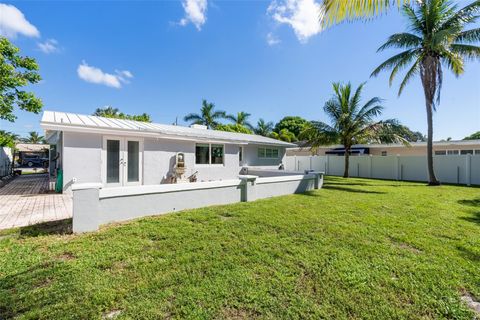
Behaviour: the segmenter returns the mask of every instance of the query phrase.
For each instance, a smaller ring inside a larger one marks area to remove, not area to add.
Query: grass
[[[328,178],[323,189],[304,195],[294,195],[226,206],[219,206],[136,220],[128,223],[108,226],[95,233],[80,235],[68,234],[69,222],[4,231],[0,236],[0,318],[40,319],[163,318],[221,319],[261,318],[270,319],[278,318],[423,319],[471,319],[474,315],[461,300],[461,296],[467,294],[480,299],[480,189],[454,186],[429,187],[414,183],[356,179]]]

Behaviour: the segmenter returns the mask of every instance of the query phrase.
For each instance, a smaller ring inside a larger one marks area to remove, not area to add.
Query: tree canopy
[[[478,131],[474,133],[469,136],[466,137],[462,140],[475,140],[480,139],[480,131]]]
[[[145,122],[152,122],[149,114],[145,113],[138,115],[129,115],[122,112],[120,112],[118,108],[114,108],[110,106],[108,106],[101,108],[97,108],[93,114],[94,116],[98,116],[103,117],[130,120]]]
[[[291,133],[295,136],[294,141],[296,141],[301,132],[304,130],[306,124],[308,124],[308,121],[298,116],[287,116],[283,118],[275,125],[274,131],[278,134],[284,129],[287,129],[289,133]]]
[[[215,129],[220,123],[219,121],[226,118],[226,114],[225,111],[218,110],[214,110],[216,106],[212,103],[207,102],[204,98],[202,101],[202,106],[199,114],[195,113],[190,113],[184,117],[184,121],[189,122],[192,124],[198,124],[207,126],[210,129]]]
[[[225,131],[229,132],[233,132],[249,134],[253,134],[253,131],[246,127],[246,126],[239,124],[235,123],[233,124],[218,124],[215,128],[215,130]]]
[[[26,91],[21,88],[40,82],[41,78],[38,72],[39,66],[33,58],[20,56],[19,53],[20,50],[4,37],[0,37],[0,119],[6,120],[14,122],[17,117],[15,115],[15,108],[17,107],[22,110],[35,113],[39,113],[43,106],[42,101],[31,92]]]

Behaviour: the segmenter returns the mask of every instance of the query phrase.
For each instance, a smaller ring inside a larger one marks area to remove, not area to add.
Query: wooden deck
[[[72,217],[72,200],[71,196],[62,194],[48,193],[49,185],[49,179],[48,174],[34,174],[30,175],[19,176],[2,188],[0,188],[0,229],[26,226],[49,221],[61,220]]]

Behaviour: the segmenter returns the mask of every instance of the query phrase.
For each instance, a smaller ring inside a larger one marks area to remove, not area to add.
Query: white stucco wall
[[[185,156],[187,177],[197,171],[198,181],[224,180],[236,178],[240,174],[241,166],[239,160],[239,144],[224,144],[224,165],[195,165],[195,148],[196,142],[190,141],[150,138],[143,138],[143,185],[154,185],[164,183],[175,162],[175,157],[178,152],[183,152]],[[64,132],[63,137],[62,160],[64,175],[64,190],[69,192],[74,177],[78,183],[102,183],[102,158],[103,138],[102,134],[95,134]],[[279,159],[258,159],[258,148],[262,145],[242,145],[244,157],[243,165],[253,166],[276,167],[285,160],[285,148],[279,147]]]
[[[102,139],[101,135],[94,134],[78,133],[64,132],[63,137],[63,160],[62,162],[64,178],[63,176],[64,191],[70,192],[70,187],[75,177],[78,183],[102,182],[101,175],[101,159]]]

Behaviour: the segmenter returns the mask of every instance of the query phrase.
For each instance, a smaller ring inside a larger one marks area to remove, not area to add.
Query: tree
[[[23,57],[18,54],[20,50],[12,44],[5,37],[0,37],[0,119],[7,120],[13,123],[17,117],[14,114],[15,107],[28,112],[39,113],[42,108],[42,101],[32,93],[20,89],[30,84],[34,84],[39,82],[41,78],[38,72],[39,66],[33,58],[27,57]]]
[[[363,0],[323,0],[320,17],[321,23],[325,26],[329,26],[333,24],[339,23],[345,20],[354,20],[360,18],[360,17],[369,18],[387,11],[391,7],[395,5],[399,6],[406,4],[413,3],[415,0],[371,0],[367,1]]]
[[[288,129],[284,128],[277,132],[274,131],[270,133],[269,137],[279,140],[287,142],[293,142],[298,141],[298,140],[294,133],[290,132]]]
[[[22,139],[22,141],[26,143],[37,144],[45,143],[45,141],[44,136],[41,136],[38,132],[32,131],[30,133],[29,131],[29,136],[26,138]]]
[[[319,146],[340,143],[344,146],[345,152],[345,158],[344,177],[349,177],[349,159],[351,148],[354,144],[375,142],[388,143],[401,141],[406,142],[392,131],[391,125],[399,122],[395,120],[374,121],[374,119],[382,114],[383,106],[381,106],[381,99],[377,97],[372,98],[362,106],[360,106],[361,96],[364,84],[361,84],[352,95],[352,88],[350,83],[343,85],[339,83],[333,83],[334,96],[325,103],[323,110],[330,119],[331,125],[318,121],[313,121],[309,123],[299,137],[306,140],[312,151],[316,151]]]
[[[398,122],[391,124],[391,131],[392,131],[396,134],[404,139],[409,142],[423,142],[428,141],[426,137],[423,133],[416,131],[415,132],[406,126]]]
[[[225,118],[233,122],[233,124],[236,124],[247,128],[253,131],[254,129],[250,122],[249,123],[248,119],[251,115],[252,114],[248,113],[241,111],[242,112],[238,112],[236,116],[234,115],[227,115]]]
[[[103,108],[97,108],[93,114],[95,116],[97,116],[109,118],[114,118],[121,119],[138,121],[145,122],[152,122],[149,114],[145,113],[138,115],[129,115],[122,112],[120,112],[118,108],[114,108],[110,106],[107,106]]]
[[[402,11],[409,21],[410,33],[398,33],[390,36],[386,43],[381,46],[378,51],[393,48],[403,49],[403,51],[387,60],[373,71],[372,76],[376,76],[383,70],[391,69],[390,86],[398,72],[408,66],[408,70],[400,85],[398,95],[402,93],[408,82],[415,76],[419,74],[423,86],[426,105],[428,131],[427,134],[427,158],[429,177],[429,185],[440,185],[435,175],[433,165],[433,114],[440,102],[440,96],[443,79],[443,66],[448,67],[457,77],[464,72],[464,60],[480,58],[480,47],[469,44],[480,41],[480,28],[465,31],[465,26],[479,19],[480,1],[476,1],[469,5],[459,10],[447,0],[426,0],[417,3],[415,8],[409,5],[405,5]]]
[[[199,124],[204,125],[211,129],[215,129],[216,126],[219,125],[219,119],[225,119],[226,115],[225,111],[214,111],[215,107],[214,103],[209,103],[204,99],[202,102],[202,106],[200,112],[200,114],[192,113],[189,114],[184,117],[184,121],[189,122],[193,124]]]
[[[474,133],[469,136],[466,137],[462,140],[475,140],[480,139],[480,131],[478,131]]]
[[[218,124],[215,128],[215,130],[231,132],[243,133],[247,134],[251,134],[254,132],[245,126],[238,124]]]
[[[18,140],[18,135],[2,130],[0,130],[0,147],[7,147],[14,148],[16,140]]]
[[[274,126],[272,122],[265,122],[265,120],[263,119],[259,119],[257,123],[257,126],[254,131],[256,135],[266,136],[266,137],[270,135],[272,131]]]
[[[296,116],[286,116],[278,122],[275,126],[274,131],[279,134],[282,129],[287,129],[291,134],[292,132],[295,136],[295,140],[294,138],[295,141],[299,135],[303,130],[306,124],[308,124],[308,121],[300,117]]]

